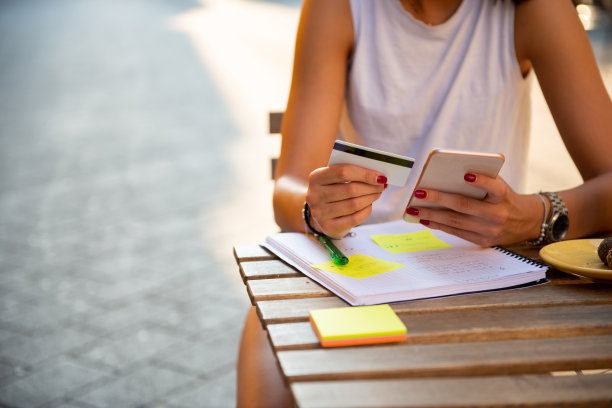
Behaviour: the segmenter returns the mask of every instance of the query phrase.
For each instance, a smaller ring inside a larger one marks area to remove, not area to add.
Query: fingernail
[[[386,184],[387,182],[387,177],[382,175],[378,175],[376,181],[378,184]]]
[[[429,226],[430,222],[427,220],[419,220],[419,221],[422,225]]]
[[[414,192],[414,196],[419,199],[423,199],[427,197],[427,192],[423,190],[417,190]]]
[[[409,207],[406,209],[406,213],[411,215],[414,216],[418,216],[419,214],[419,210],[415,208],[411,207]]]
[[[476,175],[470,173],[466,173],[464,176],[464,180],[467,182],[475,182],[476,180]]]
[[[388,186],[388,184],[384,184],[384,188],[385,190]]]

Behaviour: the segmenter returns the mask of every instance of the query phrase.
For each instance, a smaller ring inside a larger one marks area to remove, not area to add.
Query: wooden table
[[[519,406],[612,406],[612,374],[605,374],[612,365],[612,285],[598,284],[553,270],[548,272],[549,284],[528,288],[406,302],[391,305],[408,329],[408,339],[400,343],[324,349],[320,346],[308,319],[308,312],[314,309],[347,306],[345,302],[262,248],[255,246],[235,246],[234,252],[251,301],[268,333],[283,373],[290,386],[297,405],[302,408],[319,407],[442,407],[479,406],[496,407]],[[511,248],[537,261],[537,251],[522,248]]]

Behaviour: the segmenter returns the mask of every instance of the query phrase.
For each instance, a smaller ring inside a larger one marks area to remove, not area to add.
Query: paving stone
[[[151,366],[136,371],[136,372],[117,378],[110,382],[94,390],[76,398],[73,400],[101,407],[122,407],[127,408],[145,405],[186,384],[194,381],[193,377],[163,368]]]
[[[10,362],[2,361],[2,363],[5,367],[7,371],[5,376],[0,377],[0,389],[3,387],[13,383],[18,380],[29,375],[33,372],[33,369],[29,366],[14,362]]]
[[[21,335],[12,337],[1,343],[0,357],[14,359],[30,365],[37,364],[56,356],[67,353],[73,349],[80,347],[95,340],[96,337],[88,333],[71,329],[72,328],[63,328],[50,333],[29,336]]]
[[[193,388],[181,393],[177,393],[177,395],[171,395],[167,400],[170,406],[178,408],[204,407],[209,408],[224,408],[236,406],[236,371],[233,369],[228,372],[213,379],[207,381],[203,381]]]
[[[184,340],[170,335],[164,330],[152,327],[150,328],[143,327],[139,328],[135,328],[126,333],[114,336],[91,348],[74,353],[76,357],[81,358],[108,366],[118,370],[124,370],[137,363],[141,363],[155,356],[162,355],[177,347],[183,348]]]
[[[33,407],[37,407],[61,398],[65,395],[78,389],[103,377],[104,373],[95,370],[90,368],[80,366],[69,360],[58,361],[57,364],[44,370],[38,371],[0,388],[0,404],[5,404],[9,406],[24,408]]]
[[[189,336],[204,333],[213,332],[226,325],[228,321],[236,322],[236,326],[242,326],[244,319],[243,317],[246,313],[246,308],[229,309],[220,305],[210,304],[193,304],[192,309],[183,315],[179,315],[176,319],[169,321],[149,320],[169,329],[174,333],[180,334],[184,336]]]
[[[163,297],[177,302],[190,303],[197,302],[218,303],[219,299],[234,293],[232,289],[228,284],[227,279],[218,273],[221,269],[219,265],[208,261],[208,267],[196,272],[196,276],[186,280],[178,280],[160,295]]]
[[[83,403],[84,402],[73,401],[69,401],[67,402],[62,402],[56,405],[56,403],[48,407],[50,408],[99,408],[92,405]]]
[[[21,334],[16,332],[0,326],[0,346],[5,341],[15,336],[19,335]]]
[[[145,279],[151,276],[167,276],[172,275],[173,269],[153,259],[155,255],[155,249],[150,247],[148,251],[141,253],[136,253],[128,248],[118,251],[114,251],[102,254],[96,257],[91,257],[80,262],[83,268],[88,271],[88,278],[100,282],[113,284],[122,282],[126,280],[131,280],[139,278]]]
[[[0,386],[3,385],[1,381],[5,378],[13,375],[13,365],[0,361]]]
[[[185,307],[168,301],[164,302],[160,300],[146,298],[137,300],[113,309],[100,313],[90,314],[80,321],[98,333],[107,334],[115,333],[130,327],[142,327],[145,323],[149,323],[162,326],[167,325],[171,327],[180,323],[184,314],[186,313]]]
[[[35,298],[46,298],[53,295],[58,292],[67,290],[76,286],[82,283],[82,279],[75,277],[59,268],[54,268],[50,270],[31,272],[25,275],[16,278],[7,284],[13,285],[14,290],[19,290]],[[77,311],[85,309],[86,305],[74,305]],[[73,303],[71,302],[62,302],[65,303]]]
[[[195,375],[205,375],[221,368],[235,365],[240,339],[241,330],[241,326],[228,326],[220,328],[216,331],[198,337],[190,341],[182,348],[178,351],[155,359],[168,367],[172,367],[192,373]]]
[[[18,276],[22,278],[37,274],[47,274],[51,271],[55,274],[62,275],[66,274],[76,276],[78,270],[74,262],[82,258],[77,249],[73,246],[70,253],[63,252],[59,253],[55,253],[39,248],[33,248],[28,246],[19,248],[6,259],[7,269],[12,277]]]
[[[160,288],[162,283],[155,281],[151,281],[145,278],[126,279],[112,283],[104,283],[97,281],[95,275],[89,279],[85,279],[80,285],[58,293],[61,298],[75,298],[83,300],[90,304],[102,307],[113,307],[120,303],[128,302],[138,298]]]
[[[35,301],[28,303],[24,303],[18,307],[14,306],[6,310],[0,317],[0,325],[5,324],[24,331],[39,331],[49,329],[55,327],[62,322],[76,315],[93,309],[95,307],[77,298],[64,298],[63,297],[40,297]]]
[[[11,309],[24,307],[25,305],[34,301],[36,297],[30,294],[23,293],[17,290],[13,289],[13,286],[9,283],[8,285],[4,285],[0,283],[0,314],[6,313]]]

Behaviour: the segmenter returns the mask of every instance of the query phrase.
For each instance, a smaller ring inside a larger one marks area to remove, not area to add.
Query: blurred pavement
[[[230,407],[235,405],[235,362],[242,322],[249,302],[232,255],[232,245],[258,242],[276,229],[272,215],[268,157],[277,153],[279,138],[266,135],[267,111],[284,109],[288,92],[299,1],[198,0],[1,0],[0,5],[0,407]],[[530,191],[571,187],[580,180],[559,140],[538,88],[534,90],[534,130]],[[591,35],[608,85],[612,84],[609,31],[599,30]]]
[[[30,0],[3,0],[0,4],[0,406],[21,407],[230,407],[235,405],[235,364],[241,326],[249,303],[232,254],[232,244],[258,242],[276,228],[272,216],[268,157],[279,142],[266,134],[266,111],[283,109],[290,80],[291,54],[299,4],[295,2],[160,0]]]

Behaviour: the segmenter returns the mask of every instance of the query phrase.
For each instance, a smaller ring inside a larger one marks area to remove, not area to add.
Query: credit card
[[[403,187],[406,183],[411,170],[414,164],[414,159],[409,157],[383,151],[343,141],[336,140],[329,160],[328,165],[343,164],[352,164],[378,171],[387,176],[388,184],[396,186]]]

